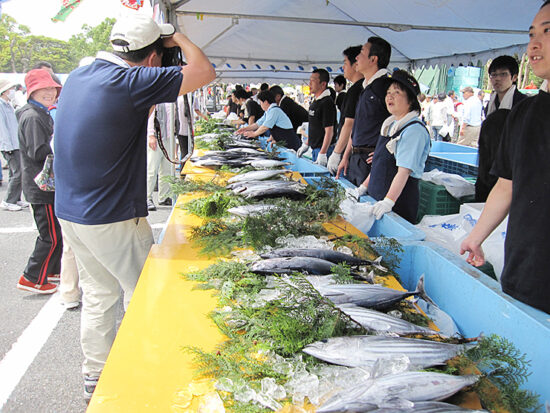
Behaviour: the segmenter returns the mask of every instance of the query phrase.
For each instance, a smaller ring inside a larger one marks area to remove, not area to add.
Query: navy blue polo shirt
[[[375,147],[379,137],[382,124],[386,118],[390,116],[385,104],[385,97],[389,82],[386,75],[376,79],[364,88],[360,95],[357,103],[354,122],[352,132],[352,145],[356,147],[366,146]]]
[[[146,133],[149,110],[154,104],[176,101],[182,81],[181,67],[155,68],[137,66],[130,67],[122,60],[112,54],[100,52],[97,59],[90,65],[77,69],[70,74],[62,90],[59,101],[55,125],[55,145],[54,168],[56,185],[55,208],[57,217],[68,221],[87,225],[106,224],[147,216],[146,195]]]

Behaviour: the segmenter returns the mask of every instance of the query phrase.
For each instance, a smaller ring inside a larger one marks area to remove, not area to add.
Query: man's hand
[[[462,255],[466,252],[470,253],[466,259],[466,261],[472,265],[478,267],[485,263],[484,253],[480,243],[472,239],[469,235],[461,244],[460,249],[460,255]]]
[[[156,151],[157,147],[157,142],[156,137],[151,135],[151,136],[148,137],[148,146],[154,151]]]
[[[254,131],[245,131],[244,133],[243,131],[243,136],[244,136],[248,138],[253,138],[254,136]]]
[[[338,167],[336,175],[336,179],[339,179],[340,176],[343,172],[343,175],[347,175],[347,173],[349,165],[349,159],[345,158],[343,158],[340,163]]]
[[[367,164],[372,164],[374,153],[375,152],[372,152],[368,154],[368,157],[366,161]]]
[[[391,211],[395,203],[395,202],[387,197],[383,199],[385,200],[379,201],[374,205],[373,210],[373,215],[374,213],[376,219],[379,220],[383,217],[383,215]]]
[[[333,152],[329,158],[327,164],[327,168],[332,175],[334,175],[337,173],[339,164],[342,158],[342,154],[341,153]]]
[[[315,163],[318,165],[323,166],[323,167],[327,165],[327,157],[326,153],[323,154],[319,153],[317,157],[317,159]]]
[[[172,36],[164,38],[163,39],[163,46],[166,48],[179,47],[179,44],[176,42],[177,40],[182,41],[188,41],[188,39],[183,33],[175,32]]]
[[[300,148],[299,148],[297,152],[297,156],[299,157],[303,156],[303,154],[307,152],[309,148],[309,145],[305,144],[302,144]]]

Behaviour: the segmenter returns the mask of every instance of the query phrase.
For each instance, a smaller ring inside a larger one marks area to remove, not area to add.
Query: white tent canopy
[[[347,46],[364,44],[370,36],[380,36],[392,44],[392,55],[390,66],[412,68],[437,64],[466,64],[505,54],[524,53],[528,39],[528,27],[541,4],[541,0],[330,0],[161,0],[166,9],[167,18],[204,50],[223,77],[265,79],[305,78],[313,67],[323,67],[333,73],[341,70],[342,52]]]

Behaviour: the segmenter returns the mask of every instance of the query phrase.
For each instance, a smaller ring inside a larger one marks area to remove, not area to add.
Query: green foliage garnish
[[[163,177],[162,179],[166,182],[170,184],[171,190],[176,197],[181,194],[203,191],[206,192],[221,192],[226,190],[224,186],[219,185],[215,183],[215,178],[209,182],[201,182],[190,180],[182,179],[178,177]]]
[[[539,403],[538,395],[533,392],[520,389],[520,385],[524,384],[530,373],[528,372],[530,363],[526,358],[526,355],[520,352],[510,341],[503,337],[494,334],[480,340],[477,346],[466,353],[468,357],[478,369],[487,374],[487,378],[498,388],[499,392],[502,397],[501,401],[506,409],[513,413],[529,413],[538,411],[541,407]]]
[[[203,218],[220,218],[227,215],[227,210],[232,207],[238,206],[244,203],[242,198],[232,195],[227,192],[214,192],[214,193],[205,197],[194,199],[184,205],[183,208],[196,215]]]
[[[344,263],[335,265],[331,269],[332,273],[334,274],[332,278],[337,284],[350,284],[356,282],[352,275],[351,276],[351,271],[350,266]]]

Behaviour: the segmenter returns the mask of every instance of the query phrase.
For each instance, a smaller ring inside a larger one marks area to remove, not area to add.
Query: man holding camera
[[[215,78],[214,68],[201,50],[170,24],[158,24],[145,15],[137,14],[119,21],[113,27],[110,40],[115,53],[100,52],[92,64],[77,69],[69,75],[59,101],[55,127],[55,145],[56,213],[60,220],[64,237],[74,250],[79,269],[81,285],[84,293],[81,326],[81,344],[84,355],[83,369],[86,398],[90,399],[116,334],[115,321],[116,305],[122,288],[125,308],[129,302],[153,240],[152,231],[147,221],[146,186],[146,141],[147,119],[151,109],[156,104],[175,101],[179,95],[185,94],[207,84]],[[163,55],[167,54],[166,48],[179,47],[187,60],[187,66],[161,67]]]

